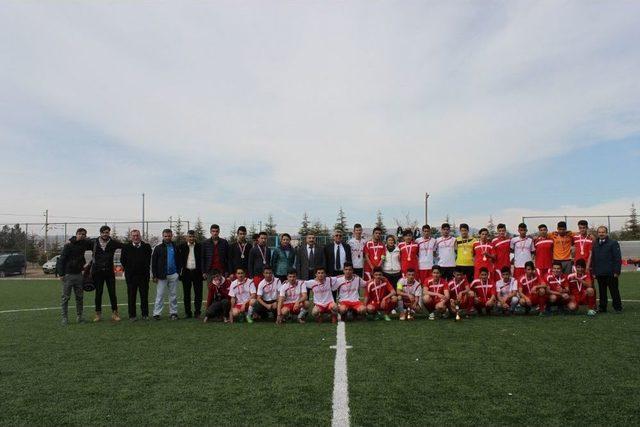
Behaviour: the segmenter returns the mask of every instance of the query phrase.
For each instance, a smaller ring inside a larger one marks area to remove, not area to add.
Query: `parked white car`
[[[42,265],[43,272],[46,274],[51,274],[56,272],[56,267],[59,256],[58,254],[46,262]]]

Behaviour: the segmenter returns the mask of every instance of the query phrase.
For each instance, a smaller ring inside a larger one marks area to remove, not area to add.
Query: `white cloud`
[[[322,200],[375,209],[383,196],[385,203],[401,206],[426,188],[441,194],[463,185],[602,140],[623,138],[640,133],[640,55],[637,51],[639,3],[521,2],[502,3],[408,2],[264,2],[112,3],[5,3],[0,22],[0,48],[6,65],[0,71],[1,112],[25,109],[24,119],[0,123],[13,136],[35,118],[28,114],[32,108],[83,124],[127,147],[175,159],[174,167],[208,171],[218,181],[200,194],[207,202],[196,205],[187,195],[158,203],[160,213],[175,212],[176,202],[192,216],[204,209],[229,217],[265,207],[264,211],[280,209],[289,222],[296,214],[281,207],[288,200]],[[136,200],[135,183],[125,173],[100,183],[97,191],[113,195],[113,184],[128,188],[120,215],[131,216],[138,208],[123,206]],[[35,191],[44,176],[66,188],[74,177],[68,170],[65,177],[35,174],[21,179],[19,193]],[[172,190],[159,166],[143,165],[144,174],[164,176],[163,185],[141,180],[140,187]],[[226,204],[244,191],[250,198],[243,207]],[[222,176],[213,165],[230,164]],[[18,145],[18,139],[10,136],[2,144]],[[66,162],[52,151],[50,162]],[[113,215],[113,206],[99,207]],[[95,143],[87,141],[88,153]]]

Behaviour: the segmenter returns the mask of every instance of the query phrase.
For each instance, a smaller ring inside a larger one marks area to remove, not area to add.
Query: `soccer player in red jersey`
[[[419,250],[418,244],[413,241],[413,232],[410,230],[404,230],[402,234],[404,240],[397,245],[400,252],[400,261],[401,271],[404,277],[409,269],[418,270]]]
[[[591,257],[593,242],[593,236],[588,233],[588,222],[585,220],[579,220],[578,225],[579,233],[573,235],[574,259],[574,264],[579,260],[585,260],[585,271],[590,277],[591,261]]]
[[[534,239],[534,243],[536,255],[535,258],[535,265],[539,277],[543,282],[549,274],[552,266],[553,258],[553,249],[554,241],[548,235],[548,227],[544,224],[538,225],[538,236]]]
[[[307,289],[304,280],[297,280],[297,271],[293,269],[288,270],[287,279],[281,286],[279,291],[277,323],[282,323],[290,314],[297,315],[298,323],[305,323],[305,318],[309,305],[307,298]]]
[[[364,279],[367,280],[371,278],[373,269],[377,267],[381,267],[383,262],[383,257],[385,254],[385,244],[381,241],[382,229],[376,226],[373,231],[372,240],[366,243],[363,250],[365,259],[364,269],[365,273]]]
[[[441,269],[438,265],[434,265],[432,269],[432,276],[423,287],[423,302],[426,309],[430,312],[429,316],[429,320],[435,320],[436,312],[442,316],[446,311],[447,303],[450,298],[447,281],[441,276]]]
[[[584,259],[578,259],[575,264],[575,273],[570,274],[567,279],[569,284],[570,298],[568,305],[568,309],[573,312],[577,311],[580,305],[586,305],[590,308],[587,313],[590,317],[596,314],[595,308],[596,304],[596,299],[591,277],[586,273],[586,263]]]
[[[365,303],[366,309],[369,314],[379,314],[383,311],[384,321],[390,321],[389,313],[396,307],[397,301],[396,293],[393,287],[384,276],[381,267],[377,267],[373,269],[373,279],[368,282],[365,289]]]
[[[311,313],[318,323],[322,323],[324,314],[331,314],[332,323],[337,323],[337,306],[334,300],[332,290],[333,292],[334,279],[326,276],[326,272],[324,267],[316,267],[316,278],[305,283],[308,290],[313,291],[313,300],[314,306]]]
[[[567,277],[563,273],[563,268],[562,263],[558,261],[554,261],[552,265],[551,275],[550,273],[545,280],[549,288],[549,303],[557,306],[560,312],[564,311],[564,306],[570,301],[569,288]]]
[[[480,240],[474,243],[473,247],[474,255],[474,278],[477,279],[480,277],[480,270],[484,267],[489,273],[489,281],[494,277],[494,261],[496,258],[495,252],[493,246],[489,240],[489,233],[486,228],[482,228],[479,232]]]
[[[463,270],[457,267],[454,270],[454,278],[448,283],[449,297],[449,310],[453,315],[457,315],[460,308],[464,309],[468,312],[473,309],[473,295],[470,289],[470,285]]]
[[[494,266],[497,278],[501,278],[501,272],[506,267],[511,267],[510,255],[511,251],[511,240],[507,234],[506,225],[501,223],[497,225],[498,235],[491,242],[494,249],[495,257]]]
[[[366,283],[358,276],[354,274],[354,268],[352,263],[345,262],[343,267],[344,275],[337,277],[334,286],[334,291],[336,291],[338,300],[338,309],[342,320],[345,320],[347,314],[350,310],[353,314],[360,315],[364,315],[366,310],[365,306],[360,300],[359,289],[365,287]]]
[[[508,266],[504,266],[501,271],[501,278],[496,283],[496,291],[498,307],[502,309],[503,315],[511,314],[515,311],[516,307],[519,303],[518,292],[518,285],[516,280],[511,275],[511,268]]]
[[[246,319],[248,323],[253,323],[253,311],[256,298],[256,288],[252,280],[247,279],[245,269],[239,266],[236,270],[236,279],[231,283],[228,296],[231,298],[231,312],[229,318],[229,322],[231,323],[242,314],[246,314]]]
[[[534,264],[531,260],[525,263],[525,275],[518,280],[518,292],[520,300],[520,304],[525,307],[527,314],[534,307],[538,307],[539,314],[543,314],[546,308],[548,297],[547,291],[548,287],[541,279],[536,272]]]
[[[412,314],[420,310],[421,288],[421,283],[416,278],[416,273],[413,268],[409,268],[406,273],[405,277],[400,278],[397,284],[398,306],[400,313],[399,320],[412,319]]]
[[[496,306],[497,302],[495,290],[495,286],[490,279],[490,270],[485,267],[481,267],[479,273],[479,277],[471,283],[471,289],[473,292],[475,308],[481,315],[483,308],[488,316],[490,314],[492,309]]]

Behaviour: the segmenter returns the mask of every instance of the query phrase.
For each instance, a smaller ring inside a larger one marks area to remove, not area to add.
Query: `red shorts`
[[[360,309],[364,306],[362,302],[360,301],[341,301],[339,304],[340,306],[345,308],[349,310],[353,310],[356,311]]]
[[[242,312],[246,312],[247,311],[249,306],[249,302],[245,302],[247,303],[239,304],[235,304],[233,308]]]
[[[315,304],[314,306],[319,312],[320,313],[331,313],[333,308],[335,307],[335,304],[333,303],[329,303],[331,304],[325,305]]]
[[[297,309],[294,309],[295,303],[286,303],[282,305],[282,308],[285,308],[289,310],[290,313],[297,314],[299,313],[302,306],[302,304],[299,304]]]
[[[428,281],[432,276],[432,271],[433,270],[430,269],[426,270],[418,270],[417,277],[418,281],[423,284],[426,284]]]
[[[410,299],[404,296],[402,298],[404,306],[409,306],[413,304]],[[419,303],[419,297],[415,296],[414,295],[414,299],[415,303]]]
[[[538,277],[542,279],[547,277],[551,269],[549,268],[536,268],[538,275]]]
[[[430,299],[428,303],[425,303],[425,307],[426,307],[428,311],[434,311],[436,307],[436,305],[442,302],[444,300],[440,297],[437,297],[429,296]]]
[[[518,280],[526,274],[525,268],[523,267],[515,267],[514,270],[513,274],[515,279]]]
[[[367,306],[367,308],[372,307],[374,311],[391,311],[395,306],[391,300],[389,299],[388,299],[383,302],[379,301],[368,301]]]
[[[579,293],[574,293],[570,294],[570,299],[578,305],[589,305],[588,302],[586,291],[583,291]]]

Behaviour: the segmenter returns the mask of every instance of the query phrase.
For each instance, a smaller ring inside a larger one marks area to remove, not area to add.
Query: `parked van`
[[[24,275],[26,271],[26,259],[23,254],[15,253],[8,253],[4,254],[0,254],[0,277],[4,277],[12,275]]]

